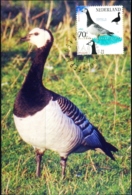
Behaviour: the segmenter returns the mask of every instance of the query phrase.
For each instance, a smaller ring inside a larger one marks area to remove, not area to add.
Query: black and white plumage
[[[97,128],[92,125],[86,118],[82,112],[70,101],[66,98],[54,92],[47,89],[42,83],[42,77],[44,65],[48,56],[50,50],[53,42],[53,37],[50,31],[36,28],[29,32],[27,37],[21,39],[24,41],[29,41],[37,46],[36,55],[29,71],[20,91],[17,96],[14,105],[14,119],[16,127],[22,139],[27,143],[33,146],[36,152],[36,159],[37,163],[36,174],[38,177],[40,174],[40,167],[42,156],[47,148],[48,149],[58,152],[61,158],[60,162],[62,169],[62,176],[64,177],[65,174],[66,162],[69,154],[76,152],[84,152],[90,149],[95,150],[99,148],[107,155],[114,160],[114,158],[111,151],[116,152],[117,148],[106,142],[104,138]]]
[[[96,49],[95,43],[92,39],[91,41],[86,44],[86,45],[90,45],[92,49],[92,54],[97,54]]]
[[[118,17],[117,17],[110,22],[115,22],[117,25],[118,23],[119,22],[121,18],[120,17],[120,12],[118,12]]]
[[[102,27],[93,21],[91,17],[88,9],[86,8],[85,8],[81,11],[85,13],[86,13],[87,19],[87,28],[88,32],[92,34],[97,36],[98,37],[101,35],[110,35],[110,36],[115,33],[111,32],[108,30]]]

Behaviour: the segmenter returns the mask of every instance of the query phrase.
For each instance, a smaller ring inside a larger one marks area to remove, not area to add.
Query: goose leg
[[[36,152],[36,164],[37,162],[36,171],[36,176],[39,177],[40,177],[40,167],[43,154],[43,153]]]
[[[65,176],[66,164],[67,158],[61,157],[60,163],[62,170],[62,180]]]

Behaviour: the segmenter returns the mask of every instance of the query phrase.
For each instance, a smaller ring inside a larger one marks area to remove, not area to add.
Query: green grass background
[[[130,120],[130,91],[131,87],[130,80],[130,13],[124,8],[124,55],[85,56],[80,57],[76,56],[76,42],[73,36],[76,32],[76,28],[74,4],[69,1],[60,2],[58,1],[2,1],[2,19],[1,23],[2,35],[2,61],[1,68],[2,80],[1,84],[2,92],[1,96],[2,110],[2,190],[1,195],[89,195],[131,195],[131,182],[130,178],[131,166],[130,161],[131,157]],[[31,64],[30,60],[32,48],[28,43],[19,44],[20,37],[25,36],[30,30],[37,26],[42,27],[48,27],[52,32],[55,40],[46,64],[43,79],[45,86],[54,91],[68,98],[77,105],[94,125],[98,127],[108,141],[118,148],[119,152],[114,155],[116,159],[115,162],[104,155],[93,151],[89,151],[81,154],[73,154],[69,156],[67,164],[66,176],[64,180],[61,180],[60,158],[57,154],[51,151],[46,151],[43,157],[42,166],[42,173],[40,178],[35,178],[35,170],[36,168],[35,155],[32,147],[23,142],[19,136],[13,121],[13,106],[15,98],[26,76]],[[75,65],[71,68],[71,63],[67,61],[71,56]],[[79,5],[87,4],[91,1],[78,1]],[[109,5],[113,5],[114,1],[108,1]],[[37,15],[44,11],[44,15]],[[70,47],[65,44],[69,43]],[[103,5],[106,2],[102,1]]]

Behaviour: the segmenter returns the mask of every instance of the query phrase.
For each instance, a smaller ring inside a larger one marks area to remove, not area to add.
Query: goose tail
[[[112,32],[108,32],[108,35],[111,36],[115,33]]]
[[[106,145],[105,149],[104,147],[103,150],[107,156],[109,156],[112,160],[116,160],[115,159],[112,153],[113,152],[117,152],[119,150],[111,144],[107,142],[106,142],[105,146]],[[111,152],[111,151],[112,151],[112,152]]]
[[[84,143],[87,143],[85,144],[88,149],[98,150],[102,149],[100,150],[112,159],[112,160],[116,160],[115,159],[112,153],[113,152],[115,152],[119,150],[114,146],[106,141],[102,134],[100,133],[98,129],[91,124],[89,124],[89,126],[84,130],[83,131],[85,137],[84,139]]]

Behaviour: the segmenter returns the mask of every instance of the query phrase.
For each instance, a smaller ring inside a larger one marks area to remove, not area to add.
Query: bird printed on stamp
[[[117,17],[110,22],[115,22],[118,26],[118,22],[121,20],[120,16],[120,12],[118,12],[118,17]]]
[[[114,34],[115,33],[111,32],[108,30],[104,28],[98,24],[94,22],[90,15],[89,10],[87,8],[83,8],[82,12],[86,14],[87,18],[87,30],[89,33],[94,35],[98,37],[102,35],[109,35],[110,36]]]
[[[91,54],[97,54],[96,49],[96,45],[94,41],[94,40],[91,39],[86,45],[92,46],[91,47],[92,51]]]

